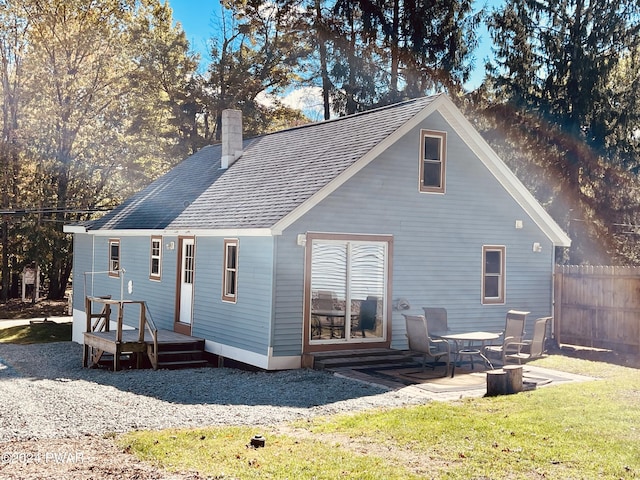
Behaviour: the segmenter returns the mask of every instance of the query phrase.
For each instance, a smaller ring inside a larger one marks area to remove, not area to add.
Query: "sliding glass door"
[[[357,239],[341,238],[311,238],[310,288],[309,337],[309,344],[369,342],[378,342],[386,340],[386,317],[388,257],[388,242],[371,240],[359,236]]]

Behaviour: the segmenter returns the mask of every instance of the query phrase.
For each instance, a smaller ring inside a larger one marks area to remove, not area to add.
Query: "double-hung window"
[[[505,303],[505,253],[506,251],[504,246],[483,246],[482,292],[482,304],[501,304]]]
[[[156,236],[151,237],[150,252],[150,278],[156,280],[160,280],[161,276],[161,267],[162,245],[162,237]]]
[[[119,277],[120,267],[120,239],[109,239],[109,261],[108,268],[109,276]]]
[[[235,303],[237,300],[238,263],[238,239],[224,239],[224,255],[223,278],[222,300]]]
[[[446,147],[446,132],[440,132],[425,130],[421,130],[420,167],[420,191],[430,193],[445,193],[445,188]]]

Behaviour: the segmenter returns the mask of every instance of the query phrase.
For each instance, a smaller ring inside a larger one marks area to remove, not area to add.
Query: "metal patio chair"
[[[447,309],[440,307],[423,307],[424,314],[427,322],[428,331],[432,335],[437,337],[451,332],[448,327],[447,313]]]
[[[498,345],[488,345],[484,347],[484,354],[488,359],[497,358],[501,361],[503,365],[506,363],[505,359],[507,354],[517,353],[521,348],[518,344],[522,343],[525,332],[524,329],[525,327],[526,317],[530,312],[511,310],[506,313],[505,328],[502,334],[502,343]]]
[[[429,335],[426,319],[423,315],[411,315],[403,314],[406,324],[406,333],[408,340],[410,351],[422,354],[423,358],[422,365],[423,372],[427,365],[435,371],[435,367],[444,363],[446,368],[445,372],[445,376],[449,374],[450,357],[451,355],[449,343],[445,340],[441,339],[432,339]],[[428,364],[427,359],[433,360]]]
[[[544,347],[546,338],[547,324],[553,317],[543,317],[537,319],[534,324],[533,338],[530,340],[524,340],[521,342],[509,342],[506,349],[507,353],[503,356],[505,361],[517,361],[519,365],[524,361],[526,361],[541,357],[544,353]]]

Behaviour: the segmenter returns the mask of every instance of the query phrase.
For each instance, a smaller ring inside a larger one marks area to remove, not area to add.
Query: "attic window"
[[[421,130],[420,165],[420,191],[430,193],[445,193],[445,188],[446,141],[446,132],[440,132],[425,130]]]
[[[109,264],[108,266],[109,276],[119,277],[120,265],[120,239],[109,239]]]

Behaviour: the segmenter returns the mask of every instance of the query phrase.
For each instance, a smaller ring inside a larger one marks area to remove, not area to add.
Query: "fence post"
[[[564,267],[558,264],[555,269],[554,291],[553,320],[553,337],[557,346],[560,347],[561,341],[561,327],[562,305],[562,299],[563,291],[562,287],[563,283],[564,275],[563,276]]]

